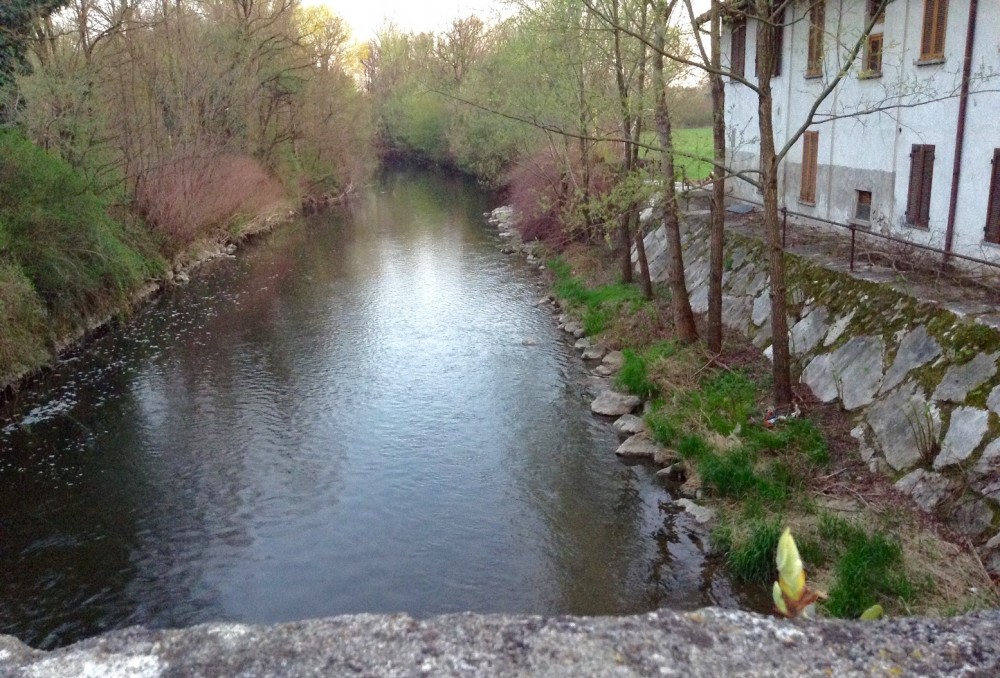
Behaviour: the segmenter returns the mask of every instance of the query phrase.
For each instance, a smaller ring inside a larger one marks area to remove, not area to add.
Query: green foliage
[[[645,302],[641,292],[633,286],[622,284],[607,285],[589,289],[582,280],[573,274],[569,265],[558,257],[550,260],[547,265],[554,275],[554,292],[570,306],[580,310],[585,332],[589,335],[598,334],[605,330],[621,309],[626,307],[634,314]]]
[[[674,128],[673,133],[675,173],[679,180],[699,181],[709,178],[712,172],[713,142],[711,127],[687,128]],[[655,132],[648,132],[643,136],[643,141],[652,146],[658,146],[659,143]],[[655,158],[655,152],[645,149],[641,152],[644,157],[652,154]]]
[[[48,357],[46,347],[46,313],[41,301],[19,266],[11,262],[0,260],[0,328],[4,328],[0,334],[0,383],[4,383],[44,362]],[[4,249],[0,242],[0,252]]]
[[[655,403],[652,411],[646,414],[644,418],[649,432],[652,438],[661,445],[668,446],[672,445],[678,437],[680,430],[671,420],[668,413],[662,406],[662,400],[659,404]]]
[[[774,579],[775,567],[774,557],[783,528],[780,520],[755,520],[746,527],[744,537],[738,541],[734,540],[731,530],[728,536],[728,543],[719,543],[729,547],[725,550],[727,567],[738,580],[764,584]],[[719,538],[725,540],[727,535],[720,533]]]
[[[755,425],[747,427],[743,434],[749,445],[762,450],[792,450],[800,452],[811,462],[818,465],[826,464],[829,460],[829,450],[825,439],[817,427],[808,419],[801,418],[784,420],[779,426],[770,429]]]
[[[36,37],[34,32],[35,24],[39,19],[46,17],[61,7],[67,4],[69,0],[4,0],[0,5],[0,89],[10,85],[14,73],[25,65],[25,56],[28,44]]]
[[[150,249],[148,239],[109,218],[105,204],[90,191],[81,177],[63,161],[38,149],[13,131],[0,131],[0,241],[3,245],[3,258],[21,269],[53,319],[68,326],[84,315],[106,311],[125,301],[141,281],[160,270],[161,264],[155,255],[142,253],[142,249]]]
[[[757,392],[758,388],[756,384],[741,372],[723,372],[702,381],[700,390],[693,392],[692,406],[698,408],[706,416],[709,428],[723,435],[728,435],[738,427],[746,426],[749,417],[756,409]]]
[[[657,343],[640,352],[627,349],[623,350],[624,363],[616,378],[619,385],[628,391],[645,399],[653,398],[659,394],[659,387],[650,376],[650,367],[659,361],[668,359],[676,353],[678,348],[676,343],[668,340]]]
[[[917,594],[917,588],[902,571],[903,558],[900,544],[881,533],[869,534],[860,526],[839,518],[823,516],[820,525],[820,533],[829,549],[838,554],[834,576],[834,582],[825,605],[828,612],[836,617],[857,618],[869,608],[881,600],[893,599],[910,600]]]

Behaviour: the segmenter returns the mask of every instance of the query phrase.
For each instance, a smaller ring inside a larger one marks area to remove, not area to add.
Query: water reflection
[[[580,363],[543,309],[532,306],[541,289],[519,261],[502,257],[480,214],[489,207],[484,195],[458,180],[415,174],[393,175],[349,211],[292,225],[235,259],[215,262],[189,285],[172,290],[128,325],[91,344],[0,415],[0,557],[5,574],[0,602],[0,630],[47,648],[123,625],[178,626],[219,619],[268,622],[351,612],[405,611],[419,616],[459,610],[597,614],[643,611],[661,604],[692,606],[733,600],[726,581],[705,568],[695,531],[658,503],[664,496],[646,467],[620,465],[611,452],[617,443],[606,423],[590,417]],[[543,339],[540,346],[522,346],[526,334]]]

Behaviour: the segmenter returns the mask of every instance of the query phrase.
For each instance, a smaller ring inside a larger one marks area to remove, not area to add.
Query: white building
[[[779,170],[779,203],[794,211],[842,223],[853,222],[865,227],[970,256],[1000,259],[1000,0],[889,0],[848,75],[818,109],[815,121],[789,151]],[[775,139],[778,150],[806,121],[811,107],[858,43],[873,12],[882,4],[876,0],[791,0],[777,37],[781,57],[772,81]],[[730,78],[725,88],[730,160],[736,168],[756,169],[758,161],[757,96],[748,86]],[[755,83],[757,22],[740,17],[741,0],[733,0],[723,36],[723,59],[738,73],[742,66],[746,79]],[[734,178],[729,183],[735,196],[760,200],[756,187]],[[963,98],[963,68],[969,50],[968,96]],[[955,162],[958,149],[962,149],[957,177]]]

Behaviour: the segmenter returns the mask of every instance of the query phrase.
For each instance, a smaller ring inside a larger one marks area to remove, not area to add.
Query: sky
[[[377,30],[390,20],[400,29],[415,32],[440,30],[450,24],[453,19],[475,15],[486,20],[492,18],[505,8],[505,4],[494,0],[306,0],[305,4],[325,4],[336,14],[345,19],[352,29],[352,37],[358,41],[365,41],[375,36]]]
[[[365,41],[375,36],[377,30],[390,20],[400,29],[413,32],[430,31],[436,32],[446,27],[453,19],[474,14],[485,20],[491,19],[503,13],[510,14],[513,3],[496,0],[306,0],[304,4],[325,4],[336,14],[345,19],[352,29],[352,37],[357,41]],[[698,11],[707,10],[709,0],[696,0],[694,8]]]

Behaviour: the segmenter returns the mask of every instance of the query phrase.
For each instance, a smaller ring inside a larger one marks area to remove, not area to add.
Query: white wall
[[[783,203],[794,211],[846,223],[854,216],[856,190],[870,190],[873,194],[873,228],[943,247],[950,198],[961,75],[968,15],[968,1],[950,0],[944,63],[918,66],[924,0],[896,0],[888,5],[881,31],[884,36],[883,77],[859,79],[860,60],[819,109],[817,121],[811,128],[820,134],[816,205],[799,203],[802,144],[798,140],[782,164],[779,189]],[[1000,246],[982,245],[993,150],[1000,147],[1000,92],[974,92],[1000,86],[1000,2],[980,2],[973,73],[989,77],[974,83],[969,102],[954,244],[955,252],[1000,259]],[[865,0],[827,0],[824,72],[821,78],[806,78],[808,4],[800,1],[786,19],[782,75],[773,79],[776,144],[780,147],[808,116],[809,109],[863,31]],[[732,156],[737,167],[756,166],[758,149],[756,115],[756,95],[740,83],[726,85],[727,114]],[[935,160],[929,229],[915,229],[905,224],[911,144],[935,144]],[[757,27],[752,22],[747,27],[747,76],[752,79]],[[734,180],[731,188],[735,196],[759,199],[754,188]],[[888,105],[888,109],[862,116],[823,121],[823,115],[841,116]],[[723,44],[724,59],[729,60],[728,31]]]

